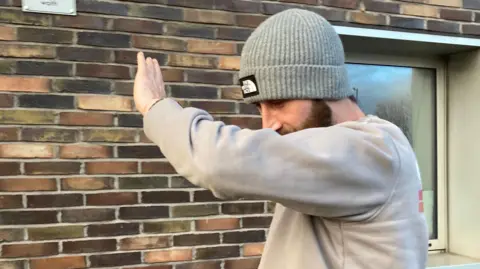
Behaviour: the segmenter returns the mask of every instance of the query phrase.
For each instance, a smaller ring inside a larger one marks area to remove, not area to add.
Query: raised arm
[[[348,123],[328,128],[309,129],[283,136],[269,129],[255,130],[241,129],[236,126],[228,126],[221,122],[216,121],[204,110],[193,108],[183,108],[173,100],[167,98],[155,104],[146,114],[144,120],[145,134],[158,146],[177,172],[195,184],[210,190],[219,198],[249,198],[271,200],[307,214],[329,217],[343,217],[371,213],[385,203],[392,192],[396,179],[396,172],[399,160],[391,138],[384,132],[365,123]]]

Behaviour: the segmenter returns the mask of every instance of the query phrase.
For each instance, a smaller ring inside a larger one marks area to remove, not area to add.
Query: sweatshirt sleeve
[[[223,199],[255,199],[270,200],[306,214],[327,217],[347,217],[372,214],[388,200],[395,184],[398,159],[396,151],[389,137],[377,128],[368,127],[366,123],[353,123],[324,128],[308,129],[282,136],[270,129],[253,130],[245,129],[215,121],[212,116],[203,110],[191,107],[183,108],[174,100],[167,98],[155,104],[145,116],[144,121],[145,133],[159,148],[178,173],[196,185],[211,190],[216,197]]]

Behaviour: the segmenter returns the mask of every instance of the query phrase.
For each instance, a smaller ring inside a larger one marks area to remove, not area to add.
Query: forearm
[[[241,129],[235,126],[227,126],[220,122],[214,122],[212,117],[204,111],[192,108],[183,109],[172,100],[167,99],[155,104],[145,118],[145,131],[148,137],[159,146],[163,153],[178,172],[194,184],[209,189],[220,198],[234,198],[245,197],[272,200],[313,215],[343,216],[359,214],[380,206],[388,199],[393,187],[396,156],[392,148],[386,144],[383,138],[360,132],[354,128],[334,127],[326,129],[313,129],[282,136],[272,130],[266,129],[254,131]]]

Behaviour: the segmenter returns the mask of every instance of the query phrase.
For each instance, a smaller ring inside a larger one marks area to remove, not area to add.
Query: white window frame
[[[446,84],[446,63],[441,58],[433,57],[424,58],[403,56],[399,56],[387,55],[346,53],[346,62],[354,64],[368,64],[409,67],[426,68],[436,69],[436,116],[437,162],[436,166],[437,178],[436,186],[437,204],[437,231],[438,235],[437,239],[429,240],[429,251],[434,252],[447,250],[447,240],[448,236],[447,231],[447,193],[446,189],[447,185],[447,142],[446,138],[447,130],[447,115]]]

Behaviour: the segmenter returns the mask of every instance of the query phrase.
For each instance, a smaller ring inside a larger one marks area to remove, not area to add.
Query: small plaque
[[[76,0],[22,0],[22,8],[24,12],[48,13],[49,14],[72,15],[76,15]]]

